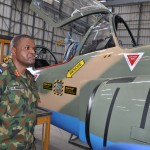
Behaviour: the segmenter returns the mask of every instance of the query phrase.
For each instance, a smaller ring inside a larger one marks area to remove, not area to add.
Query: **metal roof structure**
[[[98,0],[99,1],[104,4],[104,5],[108,7],[108,6],[112,6],[123,5],[130,4],[128,5],[134,4],[138,4],[143,3],[150,2],[150,0],[105,0],[107,2],[104,2],[104,0]]]

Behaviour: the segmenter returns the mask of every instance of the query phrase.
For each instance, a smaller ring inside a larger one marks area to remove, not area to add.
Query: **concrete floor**
[[[68,141],[70,137],[70,133],[64,131],[52,125],[51,124],[50,135],[50,141],[49,150],[83,150],[86,148],[83,148],[73,145],[69,143],[68,142]],[[35,134],[36,142],[36,146],[37,150],[45,150],[42,147],[41,138],[42,140],[42,125],[37,125],[35,128]]]

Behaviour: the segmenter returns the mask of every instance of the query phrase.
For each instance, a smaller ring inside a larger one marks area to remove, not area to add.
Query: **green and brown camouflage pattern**
[[[10,60],[6,63],[2,63],[0,66],[1,73],[0,74],[0,150],[29,150],[33,148],[34,144],[34,128],[36,121],[36,110],[37,100],[39,100],[39,96],[37,92],[37,86],[33,76],[31,75],[29,71],[26,70],[26,76],[23,76],[19,74],[17,70],[12,61],[13,60]]]

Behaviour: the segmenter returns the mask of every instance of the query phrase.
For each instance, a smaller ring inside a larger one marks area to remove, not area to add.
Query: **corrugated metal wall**
[[[144,3],[142,4],[132,5],[116,6],[112,8],[113,12],[122,16],[129,26],[135,38],[136,42],[140,45],[145,45],[150,43],[150,3]],[[127,44],[129,43],[128,38],[124,33],[124,29],[122,28],[120,28],[120,39],[123,39]]]

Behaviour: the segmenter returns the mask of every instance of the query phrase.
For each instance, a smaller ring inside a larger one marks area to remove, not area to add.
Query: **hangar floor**
[[[49,149],[52,150],[83,150],[86,148],[83,148],[73,145],[69,143],[68,144],[69,137],[70,139],[70,135],[69,133],[62,130],[52,125],[51,124],[50,137],[50,142]],[[41,143],[42,135],[42,125],[38,125],[35,127],[35,131],[36,145],[37,149],[35,150],[43,150],[42,147]]]

